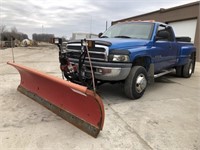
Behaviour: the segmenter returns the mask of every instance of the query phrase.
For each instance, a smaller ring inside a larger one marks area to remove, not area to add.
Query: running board
[[[171,70],[165,70],[162,72],[158,74],[156,74],[155,73],[154,78],[157,78],[170,73],[174,71],[174,69],[169,69]]]

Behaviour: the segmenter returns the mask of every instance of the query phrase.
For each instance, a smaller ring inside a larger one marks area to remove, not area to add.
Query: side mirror
[[[169,40],[170,35],[169,32],[162,30],[164,31],[160,30],[162,31],[158,31],[156,37],[156,41],[159,40]]]
[[[99,39],[103,34],[102,32],[98,34]]]

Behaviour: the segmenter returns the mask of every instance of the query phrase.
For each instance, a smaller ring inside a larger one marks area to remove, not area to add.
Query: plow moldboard
[[[19,87],[18,85],[18,90],[47,108],[74,125],[82,130],[87,133],[96,138],[101,129],[102,130],[104,122],[104,107],[101,98],[97,94],[83,86],[72,83],[53,76],[52,75],[48,75],[44,73],[15,63],[8,62],[8,64],[14,66],[19,72],[21,77],[21,81]]]

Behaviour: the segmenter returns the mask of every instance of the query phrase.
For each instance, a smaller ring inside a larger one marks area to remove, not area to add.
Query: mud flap
[[[19,71],[21,78],[21,82],[19,86],[18,85],[18,90],[22,93],[26,95],[39,103],[55,113],[67,121],[71,123],[85,132],[96,138],[100,131],[103,127],[104,121],[104,107],[101,98],[97,94],[83,86],[69,82],[64,80],[38,71],[15,63],[8,62],[8,64],[13,66]]]

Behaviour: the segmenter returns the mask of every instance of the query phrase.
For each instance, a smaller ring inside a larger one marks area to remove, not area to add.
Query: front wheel
[[[132,99],[137,99],[143,96],[144,93],[146,89],[147,85],[147,72],[145,68],[141,66],[134,66],[131,70],[128,76],[125,81],[124,87],[125,93],[126,96]]]

